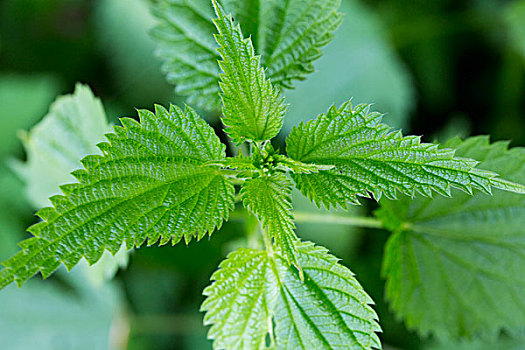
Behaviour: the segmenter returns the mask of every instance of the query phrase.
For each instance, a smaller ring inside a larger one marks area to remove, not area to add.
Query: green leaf
[[[230,136],[237,144],[246,140],[257,141],[269,140],[278,134],[281,129],[286,109],[283,98],[278,91],[265,76],[264,70],[260,63],[260,57],[255,55],[252,44],[250,39],[244,39],[239,25],[235,26],[231,15],[227,15],[222,8],[214,1],[217,17],[214,21],[220,34],[215,36],[219,46],[218,51],[222,59],[219,64],[223,72],[220,76],[221,97],[223,102],[223,121]]]
[[[210,165],[214,165],[221,166],[222,168],[242,170],[251,170],[249,171],[261,170],[255,166],[253,157],[250,157],[240,154],[234,157],[228,157],[221,161],[210,164]]]
[[[295,84],[295,89],[286,92],[286,100],[290,105],[288,109],[283,128],[287,134],[299,122],[325,112],[327,106],[332,104],[339,105],[352,97],[354,103],[373,102],[375,109],[385,112],[385,120],[390,125],[397,128],[405,128],[411,110],[415,103],[415,93],[410,74],[397,54],[391,42],[391,28],[387,26],[386,18],[382,17],[380,12],[363,1],[342,1],[340,10],[345,16],[340,27],[335,33],[333,41],[324,49],[325,53],[315,64],[315,72],[304,81]]]
[[[13,162],[13,165],[25,183],[25,195],[36,208],[52,205],[48,198],[54,195],[60,194],[59,185],[75,181],[74,177],[70,175],[71,172],[82,167],[80,160],[90,154],[100,154],[96,144],[104,139],[104,134],[110,130],[103,107],[99,99],[95,98],[89,87],[77,83],[74,94],[61,96],[51,105],[49,113],[27,133],[23,135],[22,139],[27,156],[27,162]],[[113,258],[108,252],[104,254],[99,262],[90,268],[85,269],[87,276],[93,280],[95,284],[100,285],[104,281],[113,278],[119,268],[127,265],[128,257],[127,251],[123,246]]]
[[[297,270],[289,265],[284,255],[279,250],[274,254],[264,251],[243,248],[229,255],[227,259],[213,276],[214,283],[205,289],[204,293],[207,297],[201,310],[207,311],[204,323],[212,325],[209,334],[209,338],[215,339],[214,349],[266,349],[266,337],[270,339],[270,349],[369,349],[382,347],[375,332],[380,331],[376,314],[370,306],[373,302],[354,277],[351,271],[338,263],[338,259],[328,253],[326,249],[308,242],[298,244],[299,263],[304,267],[305,280],[302,281]]]
[[[222,168],[235,169],[245,171],[250,174],[250,178],[260,171],[269,167],[273,170],[277,170],[285,172],[300,173],[304,173],[309,174],[316,173],[321,170],[329,170],[334,167],[314,164],[308,164],[297,161],[276,153],[272,149],[272,152],[263,151],[260,155],[256,153],[249,157],[243,155],[239,155],[235,157],[229,157],[222,161],[208,164],[224,167]]]
[[[266,251],[242,248],[230,254],[219,266],[219,270],[214,273],[211,279],[215,282],[204,290],[203,294],[207,297],[200,310],[207,312],[204,321],[204,325],[212,325],[208,334],[209,339],[214,339],[214,349],[266,349],[266,335],[271,331],[272,321],[277,294],[277,283],[276,278],[271,268],[270,260]]]
[[[332,39],[332,33],[338,26],[342,17],[337,11],[340,0],[310,0],[270,1],[252,0],[246,1],[224,0],[220,2],[241,26],[243,33],[251,38],[256,53],[262,56],[262,63],[268,70],[267,77],[280,87],[291,87],[292,80],[301,79],[313,71],[312,62],[321,56],[321,48]],[[213,10],[210,0],[159,0],[152,13],[158,18],[159,23],[152,33],[158,44],[157,53],[164,62],[163,69],[169,82],[175,84],[178,93],[188,96],[189,101],[209,110],[220,110],[219,87],[219,68],[216,63],[220,58],[216,51],[217,44],[211,38],[215,30],[211,21]]]
[[[303,80],[307,74],[312,73],[314,69],[312,62],[322,56],[321,48],[332,40],[334,31],[338,28],[342,20],[342,14],[337,12],[340,5],[340,0],[294,0],[290,1],[275,1],[272,9],[268,9],[266,28],[264,35],[264,41],[260,51],[263,56],[263,65],[268,67],[268,75],[274,83],[291,89],[293,80]]]
[[[263,227],[268,233],[270,237],[275,239],[275,243],[281,250],[287,261],[300,269],[300,265],[297,261],[297,253],[295,245],[297,238],[294,231],[295,226],[293,221],[291,197],[292,183],[284,174],[277,173],[272,175],[266,175],[251,179],[246,180],[240,192],[243,202],[247,209],[257,216]]]
[[[276,154],[275,157],[277,164],[277,168],[281,170],[288,171],[293,173],[304,174],[310,174],[317,173],[321,170],[329,170],[333,168],[333,166],[329,165],[328,166],[324,165],[312,164],[303,163],[299,161],[292,159],[282,155]]]
[[[444,198],[391,201],[381,201],[381,208],[376,213],[386,227],[394,232],[386,244],[382,275],[386,280],[386,295],[397,315],[404,318],[409,328],[417,329],[423,336],[432,333],[441,338],[456,337],[470,337],[482,335],[495,336],[502,330],[511,331],[525,324],[525,305],[523,298],[525,291],[525,196],[496,190],[492,197],[479,192],[472,196],[455,192],[453,198]],[[456,139],[445,145],[455,147],[459,156],[479,159],[481,168],[493,170],[514,181],[525,182],[525,148],[508,149],[508,142],[489,143],[488,137],[471,137],[463,142]]]
[[[155,56],[156,43],[149,33],[157,23],[156,19],[150,12],[150,1],[140,0],[115,1],[111,0],[98,0],[90,13],[91,22],[90,33],[96,34],[95,40],[97,45],[98,53],[106,59],[105,63],[109,65],[107,73],[114,82],[119,103],[136,106],[151,105],[152,101],[174,101],[172,87],[166,82],[161,70],[161,62]]]
[[[280,285],[279,296],[276,307],[275,322],[275,330],[278,349],[361,349],[382,348],[376,332],[382,331],[377,322],[377,315],[369,305],[373,303],[372,299],[367,295],[350,270],[338,263],[338,259],[328,253],[326,249],[308,242],[298,245],[299,261],[304,273],[304,282],[300,277],[298,271],[289,267],[282,258],[279,265]]]
[[[331,170],[321,171],[317,174],[294,174],[293,178],[301,192],[307,196],[318,205],[323,204],[327,207],[338,204],[344,207],[347,201],[358,205],[357,196],[380,198],[382,194],[389,198],[396,198],[397,192],[411,196],[419,193],[425,196],[431,196],[433,191],[449,197],[451,188],[458,188],[468,193],[475,189],[490,193],[491,186],[498,187],[510,187],[494,180],[496,174],[475,168],[477,161],[454,157],[454,151],[450,149],[441,149],[435,144],[421,143],[419,137],[411,136],[403,137],[400,131],[392,131],[390,127],[381,123],[382,115],[369,111],[370,105],[359,105],[352,109],[351,102],[346,102],[339,109],[333,106],[324,114],[293,129],[287,140],[287,152],[290,157],[302,162],[335,166]]]
[[[189,104],[201,106],[209,110],[220,110],[219,85],[219,74],[217,44],[214,39],[215,27],[212,21],[213,11],[210,0],[160,0],[153,8],[153,13],[157,18],[159,22],[158,26],[153,29],[152,35],[157,42],[157,53],[164,61],[162,68],[169,82],[176,85],[176,92],[182,95],[187,95]]]
[[[27,156],[27,161],[15,163],[16,169],[26,184],[25,194],[35,207],[41,207],[50,205],[48,198],[55,194],[59,194],[59,185],[75,180],[70,174],[74,170],[81,168],[80,160],[87,155],[100,153],[95,144],[104,140],[103,135],[110,130],[103,107],[99,99],[95,98],[88,86],[77,83],[74,94],[59,97],[51,106],[49,112],[40,123],[23,135],[22,139]]]
[[[155,114],[148,111],[139,111],[141,123],[129,118],[121,119],[123,127],[115,127],[115,134],[107,134],[108,143],[98,144],[104,156],[92,155],[81,160],[85,170],[78,170],[73,173],[79,182],[60,187],[65,195],[50,198],[54,207],[41,209],[38,214],[43,221],[31,227],[30,232],[36,236],[21,243],[22,251],[4,263],[5,268],[0,273],[0,288],[14,281],[20,284],[39,271],[47,278],[62,262],[70,269],[83,257],[91,264],[95,263],[106,249],[115,254],[125,241],[128,248],[142,245],[147,239],[147,244],[151,245],[160,240],[160,244],[177,243],[184,237],[187,243],[194,237],[201,239],[206,232],[210,233],[226,219],[233,207],[234,186],[215,169],[201,164],[225,157],[225,149],[212,129],[190,107],[183,111],[173,105],[169,112],[158,105]]]

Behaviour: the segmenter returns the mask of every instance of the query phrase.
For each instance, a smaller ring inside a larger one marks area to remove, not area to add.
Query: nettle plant
[[[487,137],[451,140],[443,146],[421,142],[419,137],[402,135],[381,122],[381,115],[370,111],[370,105],[353,106],[349,101],[295,127],[286,139],[286,156],[269,143],[281,130],[287,107],[279,88],[287,88],[313,70],[312,62],[321,55],[320,48],[329,42],[341,19],[337,0],[243,1],[204,1],[158,0],[153,10],[161,22],[154,32],[168,77],[191,102],[211,109],[222,106],[222,121],[236,157],[226,157],[226,149],[212,128],[190,107],[156,107],[154,112],[139,110],[140,122],[126,117],[98,146],[102,154],[86,156],[82,161],[83,169],[72,172],[78,182],[61,186],[62,195],[50,197],[52,205],[37,212],[42,221],[28,229],[35,236],[20,243],[21,252],[4,262],[0,275],[0,288],[15,282],[20,285],[39,272],[46,278],[62,264],[71,270],[83,257],[92,265],[99,260],[106,249],[115,255],[124,244],[127,249],[147,245],[197,241],[221,228],[233,210],[241,211],[252,224],[247,246],[231,252],[212,277],[212,284],[204,290],[204,323],[211,326],[209,333],[216,349],[361,349],[382,348],[377,333],[381,331],[372,301],[351,272],[324,248],[296,237],[291,193],[294,185],[315,204],[329,208],[359,203],[358,197],[382,199],[373,225],[393,231],[385,248],[383,275],[386,279],[386,296],[396,314],[423,335],[433,334],[443,339],[517,333],[525,324],[525,187],[516,183],[525,183],[525,149],[509,149],[506,142],[490,143]],[[510,180],[504,180],[489,169],[497,171]],[[251,37],[246,39],[238,22]],[[217,17],[211,21],[212,7]],[[222,8],[232,10],[234,18]]]

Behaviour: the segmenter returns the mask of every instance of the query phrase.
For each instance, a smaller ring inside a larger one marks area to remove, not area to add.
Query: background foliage
[[[427,141],[447,139],[453,135],[491,134],[493,140],[511,139],[513,146],[525,146],[525,1],[473,0],[466,1],[342,0],[345,18],[333,41],[324,49],[325,55],[314,64],[316,72],[303,82],[295,82],[296,89],[286,91],[287,102],[291,104],[289,116],[285,121],[286,131],[306,117],[323,112],[330,103],[339,104],[353,95],[355,103],[375,103],[374,109],[386,113],[384,121],[413,134],[424,134]],[[15,251],[16,241],[26,237],[25,227],[35,222],[33,199],[27,193],[14,160],[26,158],[16,131],[27,130],[44,116],[56,95],[73,92],[76,81],[87,83],[102,100],[109,122],[115,122],[117,117],[137,115],[133,108],[152,108],[153,103],[182,102],[160,74],[160,62],[154,58],[154,44],[147,34],[156,22],[149,13],[147,0],[50,0],[46,1],[10,0],[0,2],[0,237],[0,258],[4,260]],[[72,274],[59,274],[45,285],[36,280],[14,294],[13,287],[0,292],[0,335],[0,344],[10,349],[94,349],[110,343],[112,348],[145,349],[211,349],[198,307],[203,299],[202,292],[216,266],[236,244],[244,226],[233,218],[211,242],[205,239],[198,244],[157,247],[133,251],[129,267],[118,272],[115,280],[109,284],[96,283],[100,278],[88,273],[79,265]],[[384,282],[380,277],[381,259],[388,232],[379,230],[350,228],[340,225],[298,225],[296,230],[301,237],[325,245],[348,265],[374,300],[383,331],[381,337],[386,349],[523,349],[521,342],[503,340],[437,346],[431,339],[421,339],[396,320],[384,301]],[[293,193],[294,204],[306,211],[319,211]],[[351,210],[369,212],[376,207],[367,201],[365,206]],[[219,125],[216,115],[208,114],[208,119],[214,125]]]

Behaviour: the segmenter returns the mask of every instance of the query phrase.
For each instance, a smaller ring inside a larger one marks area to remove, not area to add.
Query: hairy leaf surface
[[[381,209],[376,213],[393,233],[386,245],[382,274],[386,279],[386,294],[395,312],[406,321],[407,325],[424,335],[433,333],[441,337],[469,337],[481,334],[497,335],[501,329],[512,331],[525,324],[525,239],[525,196],[496,190],[492,197],[479,192],[472,196],[456,192],[453,198],[415,199],[404,198],[400,201],[381,201]],[[458,155],[481,160],[480,167],[498,172],[505,177],[518,182],[525,182],[525,148],[508,149],[508,142],[489,143],[488,137],[472,137],[463,142],[456,140],[446,143],[450,147],[456,147]]]
[[[261,53],[263,57],[263,65],[268,67],[268,74],[274,84],[278,84],[291,89],[293,80],[303,80],[307,74],[312,73],[314,69],[312,62],[322,56],[321,48],[332,40],[334,31],[339,27],[342,19],[342,14],[337,12],[340,6],[340,0],[291,0],[289,1],[275,1],[273,7],[268,14],[267,29],[264,35],[264,42],[261,46]]]
[[[317,174],[294,174],[293,178],[300,190],[318,205],[323,204],[327,207],[338,204],[344,207],[347,201],[358,204],[357,196],[380,198],[382,194],[395,199],[397,192],[413,196],[419,193],[425,196],[431,196],[433,191],[449,197],[452,188],[458,188],[470,194],[474,188],[490,194],[491,186],[500,187],[514,187],[518,191],[523,187],[515,184],[505,185],[502,180],[496,180],[496,174],[475,168],[477,161],[455,157],[452,149],[441,149],[435,144],[421,143],[419,137],[411,136],[402,137],[401,132],[391,130],[389,126],[381,123],[381,114],[369,111],[369,105],[357,105],[354,110],[350,102],[346,102],[339,108],[332,106],[326,113],[293,129],[287,140],[287,152],[290,157],[301,162],[335,166],[330,170],[321,171]]]
[[[221,97],[223,102],[223,123],[227,126],[226,130],[234,141],[238,143],[246,140],[259,141],[268,140],[274,137],[281,129],[286,108],[283,98],[278,91],[265,76],[264,70],[260,63],[260,56],[256,56],[250,39],[244,39],[239,25],[234,25],[231,15],[227,15],[219,4],[214,3],[218,19],[214,20],[217,27],[219,34],[215,36],[219,46],[218,50],[222,59],[219,64],[223,72],[220,76]]]
[[[266,336],[272,326],[272,320],[277,294],[277,284],[276,277],[272,271],[270,259],[266,251],[242,248],[230,254],[219,266],[219,270],[214,273],[211,279],[215,282],[205,289],[203,293],[207,298],[202,305],[201,311],[207,311],[204,321],[204,325],[212,325],[207,337],[214,339],[214,349],[266,349]]]
[[[188,103],[197,105],[210,110],[220,110],[219,85],[219,74],[217,44],[214,39],[215,27],[212,21],[214,15],[210,0],[160,0],[153,7],[153,14],[158,18],[159,23],[152,32],[152,36],[157,42],[157,55],[161,57],[163,61],[162,68],[169,83],[177,85],[175,91],[180,94],[188,96]]]
[[[27,156],[27,162],[12,162],[15,168],[24,181],[26,196],[32,203],[35,208],[39,208],[51,205],[49,197],[60,194],[59,186],[65,183],[72,182],[76,179],[69,174],[75,170],[82,168],[81,159],[90,154],[100,154],[100,150],[96,147],[97,143],[104,140],[104,134],[110,130],[101,101],[95,97],[87,85],[77,84],[74,94],[61,96],[51,105],[49,113],[28,132],[23,135],[22,139]],[[104,281],[113,278],[118,269],[127,265],[128,261],[128,251],[123,247],[113,256],[107,251],[97,263],[84,269],[91,281],[98,285]]]
[[[262,64],[268,69],[267,77],[280,87],[292,87],[293,80],[304,79],[307,74],[313,71],[312,63],[322,55],[321,48],[329,42],[342,17],[337,11],[341,0],[300,0],[278,1],[245,0],[247,1],[220,0],[227,13],[231,12],[236,22],[240,23],[243,33],[251,38],[256,54],[261,55]],[[188,96],[190,102],[210,110],[220,110],[219,87],[219,68],[216,62],[221,58],[216,51],[217,44],[212,40],[215,29],[212,23],[213,9],[210,0],[159,0],[153,11],[159,22],[152,34],[158,43],[157,53],[164,62],[163,69],[169,82],[176,85],[176,92]]]
[[[339,264],[337,258],[329,254],[326,248],[317,246],[306,241],[298,246],[299,260],[304,272],[304,281],[302,281],[297,270],[287,266],[283,261],[279,264],[280,288],[275,314],[277,349],[363,349],[382,348],[376,332],[382,331],[377,322],[377,315],[369,305],[373,303],[372,299],[368,296],[349,269]]]
[[[326,249],[307,242],[298,244],[299,263],[303,266],[305,280],[301,281],[298,270],[289,265],[285,257],[279,250],[273,254],[266,251],[242,248],[231,254],[212,277],[214,281],[210,287],[206,288],[204,294],[208,297],[201,308],[206,311],[205,324],[212,324],[208,337],[215,340],[214,349],[266,349],[265,340],[268,333],[274,349],[363,349],[382,348],[376,333],[380,330],[377,321],[377,315],[370,306],[373,302],[354,277],[351,271],[338,263],[338,259],[328,253]]]
[[[14,281],[20,284],[39,271],[46,277],[62,263],[71,269],[83,256],[91,264],[97,261],[105,250],[116,253],[124,241],[128,248],[141,245],[146,241],[150,245],[158,241],[163,245],[171,240],[174,245],[183,238],[188,242],[194,237],[199,239],[221,225],[233,206],[234,187],[216,170],[201,164],[225,157],[225,150],[213,130],[190,107],[184,111],[172,106],[169,111],[157,106],[156,114],[146,111],[139,111],[141,123],[126,118],[121,120],[124,127],[115,127],[115,134],[107,134],[108,143],[102,143],[98,145],[103,155],[88,156],[81,161],[85,169],[72,173],[80,182],[62,186],[63,195],[51,197],[52,207],[42,209],[38,214],[44,220],[28,229],[35,237],[20,243],[22,251],[4,263],[5,268],[0,273],[0,288]]]
[[[293,221],[291,197],[292,185],[291,181],[282,172],[267,176],[262,176],[255,178],[246,180],[241,190],[241,195],[244,205],[261,221],[264,228],[275,241],[277,245],[281,250],[287,261],[300,269],[300,266],[297,261],[295,244],[297,240],[294,230],[295,226]]]

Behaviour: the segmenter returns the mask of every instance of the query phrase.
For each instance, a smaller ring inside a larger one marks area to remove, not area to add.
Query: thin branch
[[[300,223],[316,223],[337,224],[354,226],[368,228],[382,228],[381,221],[372,217],[350,216],[346,216],[335,214],[320,214],[307,212],[295,211],[293,213],[295,222]]]
[[[293,211],[294,221],[297,223],[320,223],[331,224],[346,225],[367,228],[381,229],[382,227],[381,221],[372,217],[358,216],[347,216],[336,214],[322,214],[299,211]],[[243,220],[245,217],[241,211],[235,211],[230,214],[229,220],[236,221]]]

